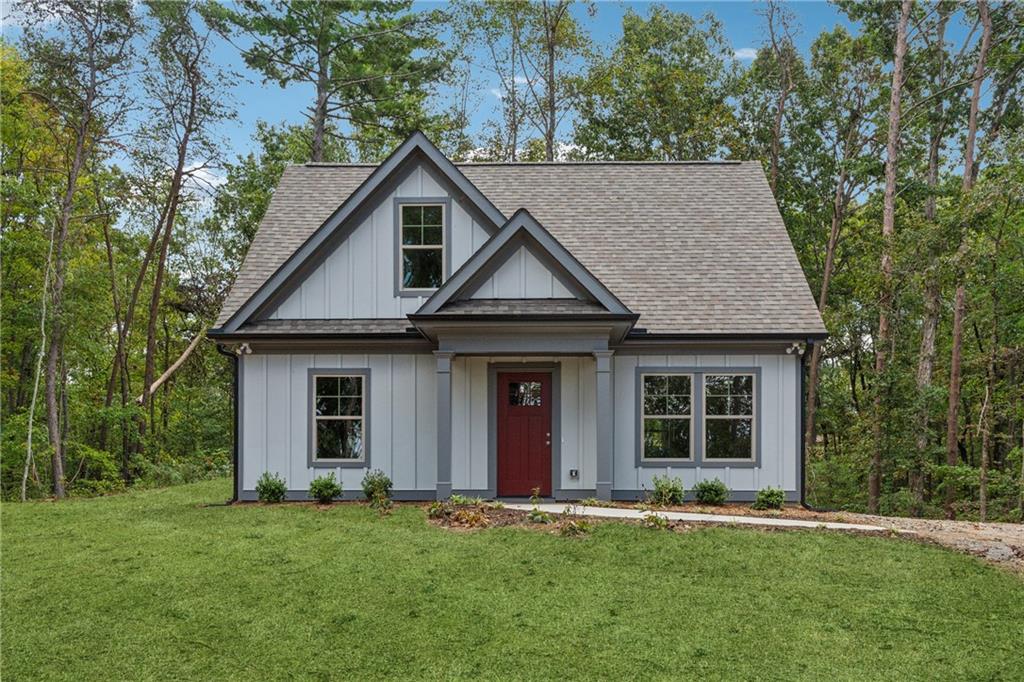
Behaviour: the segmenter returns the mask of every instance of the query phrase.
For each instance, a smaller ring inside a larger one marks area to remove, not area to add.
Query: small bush
[[[261,502],[272,503],[278,503],[283,501],[286,495],[287,489],[285,480],[275,473],[264,472],[257,481],[256,490],[258,498]]]
[[[489,519],[482,511],[476,508],[464,507],[460,507],[451,514],[450,521],[453,525],[457,525],[467,527],[485,527],[489,525]]]
[[[752,508],[757,510],[782,509],[785,502],[785,493],[781,488],[768,487],[759,490],[753,503]]]
[[[540,509],[534,508],[527,513],[527,518],[531,523],[542,524],[549,524],[553,522],[553,518],[551,514]]]
[[[667,476],[654,476],[653,481],[653,490],[648,496],[650,503],[661,506],[680,505],[683,503],[684,493],[684,487],[680,478],[675,477],[671,477]]]
[[[383,471],[376,469],[367,472],[362,480],[362,489],[366,499],[372,503],[377,498],[382,497],[390,500],[392,489],[392,481]]]
[[[483,502],[482,498],[478,497],[474,498],[454,493],[449,498],[450,503],[457,506],[480,506]]]
[[[591,497],[580,500],[579,505],[586,507],[610,507],[614,506],[612,502],[604,500],[600,500],[596,498]]]
[[[311,483],[309,489],[309,495],[322,504],[329,504],[336,498],[342,494],[342,486],[335,479],[334,472],[327,475],[316,477]]]
[[[643,516],[642,523],[644,527],[655,530],[667,530],[669,527],[668,519],[660,515],[653,513],[648,513]]]
[[[564,537],[577,537],[584,536],[590,533],[592,529],[592,524],[584,518],[573,518],[563,522],[559,528],[559,534]]]
[[[369,502],[370,507],[377,510],[381,516],[385,516],[391,513],[393,505],[392,499],[382,492],[378,491],[374,495]]]
[[[699,503],[711,505],[719,505],[724,503],[727,499],[729,494],[729,490],[723,482],[716,478],[716,479],[700,481],[695,485],[694,490],[695,498]]]
[[[427,511],[428,517],[432,519],[442,519],[448,517],[453,511],[452,505],[440,500],[435,500],[428,506]]]

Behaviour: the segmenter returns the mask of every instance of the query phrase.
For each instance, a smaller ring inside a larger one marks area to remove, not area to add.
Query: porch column
[[[596,362],[596,407],[597,429],[596,495],[599,500],[611,500],[613,469],[612,461],[613,451],[613,407],[611,359],[614,351],[593,351]]]
[[[451,364],[455,353],[447,351],[435,351],[437,396],[436,402],[437,412],[437,474],[436,491],[437,499],[444,499],[450,496],[452,492],[452,456],[451,447],[452,441],[451,430],[452,426],[451,413]]]

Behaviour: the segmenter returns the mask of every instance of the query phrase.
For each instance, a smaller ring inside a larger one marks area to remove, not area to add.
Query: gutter
[[[239,479],[239,446],[241,434],[240,429],[239,396],[239,359],[237,355],[225,349],[223,345],[217,343],[216,348],[218,352],[232,360],[233,380],[232,392],[233,396],[232,404],[233,418],[233,437],[232,458],[233,478],[232,495],[227,504],[238,502]]]
[[[801,397],[800,430],[800,505],[805,509],[816,512],[833,512],[841,510],[833,508],[813,506],[806,501],[806,482],[807,472],[806,445],[806,394],[805,389],[806,359],[813,346],[814,342],[813,338],[808,338],[805,353],[800,356],[800,371],[799,392]]]

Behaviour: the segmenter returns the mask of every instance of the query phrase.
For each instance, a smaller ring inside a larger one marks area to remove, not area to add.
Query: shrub
[[[316,477],[311,483],[309,487],[309,495],[322,504],[329,504],[336,498],[342,494],[342,487],[335,479],[334,472],[327,475]]]
[[[439,500],[435,500],[428,506],[427,513],[429,518],[434,519],[440,519],[448,517],[453,511],[452,505],[444,501]]]
[[[653,481],[653,490],[648,496],[650,503],[661,506],[678,505],[683,504],[684,492],[684,487],[680,478],[675,477],[671,477],[667,476],[654,476]]]
[[[367,472],[362,480],[362,489],[366,499],[372,503],[377,498],[386,498],[390,500],[392,488],[392,482],[390,478],[380,470],[376,469]]]
[[[759,490],[753,503],[752,508],[760,510],[775,509],[782,509],[785,502],[785,493],[781,488],[767,487]]]
[[[717,479],[699,481],[694,488],[695,499],[702,504],[717,505],[723,504],[727,499],[729,494],[729,490],[723,482]]]
[[[668,519],[663,516],[653,513],[648,513],[643,516],[642,523],[644,527],[655,530],[667,530],[669,527]]]
[[[559,528],[560,535],[564,537],[578,537],[586,535],[590,533],[592,529],[592,524],[584,518],[573,518],[563,522]]]
[[[465,496],[454,492],[449,498],[450,503],[457,506],[480,506],[483,502],[482,498],[478,497],[474,498]]]
[[[534,508],[527,513],[527,518],[531,523],[542,524],[552,524],[553,518],[551,514],[537,508]]]
[[[377,510],[381,516],[390,515],[393,505],[392,499],[382,492],[376,492],[369,503],[370,507]]]
[[[274,503],[282,502],[285,498],[287,489],[285,480],[275,473],[264,472],[257,481],[256,488],[258,498],[261,502]]]
[[[485,527],[489,525],[489,519],[482,511],[476,508],[460,507],[451,514],[450,521],[453,524],[468,527]]]

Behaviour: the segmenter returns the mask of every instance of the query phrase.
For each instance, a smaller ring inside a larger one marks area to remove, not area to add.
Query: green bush
[[[647,528],[654,530],[668,530],[670,526],[668,519],[663,516],[653,513],[646,513],[642,519],[642,525]]]
[[[785,493],[781,488],[767,487],[758,491],[754,502],[751,507],[758,510],[777,509],[782,509],[785,502]]]
[[[287,488],[285,480],[275,473],[264,472],[257,481],[256,490],[258,498],[261,502],[272,503],[277,503],[281,502],[285,499]]]
[[[376,469],[367,472],[362,480],[362,490],[367,500],[372,502],[383,498],[391,499],[392,481],[383,471]]]
[[[647,495],[649,503],[660,506],[681,505],[684,499],[684,487],[680,478],[674,477],[665,476],[653,476],[653,491]]]
[[[729,490],[723,482],[716,478],[711,480],[704,480],[697,483],[693,489],[697,502],[704,504],[717,505],[723,504],[727,499],[729,494]]]
[[[317,477],[310,483],[309,490],[309,495],[322,504],[328,504],[338,497],[342,494],[342,486],[335,479],[334,472],[327,475]]]

